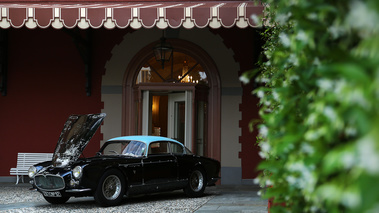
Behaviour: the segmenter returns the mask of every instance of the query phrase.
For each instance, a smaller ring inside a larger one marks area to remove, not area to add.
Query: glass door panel
[[[151,99],[152,99],[150,92],[151,91],[143,91],[142,96],[142,135],[151,135],[152,133],[152,128],[151,130],[152,124],[151,119],[152,121],[152,103]]]
[[[192,99],[192,91],[172,92],[166,92],[142,91],[142,135],[150,135],[163,136],[176,139],[182,143],[190,149],[192,149]]]
[[[174,138],[182,143],[190,149],[192,148],[191,144],[192,138],[192,106],[192,91],[184,91],[186,92],[173,93],[169,94],[168,97],[168,137]]]
[[[208,127],[207,118],[207,103],[203,101],[199,101],[197,102],[196,131],[196,152],[198,155],[205,156],[207,152],[206,146],[207,144],[207,136],[208,138],[207,131],[207,125]]]
[[[175,116],[174,117],[174,138],[184,144],[185,140],[185,101],[177,101],[179,102],[175,102],[174,111]]]

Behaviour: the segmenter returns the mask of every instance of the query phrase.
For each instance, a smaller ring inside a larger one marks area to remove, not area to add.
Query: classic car
[[[219,178],[220,163],[213,159],[195,155],[181,143],[173,139],[157,136],[126,136],[114,138],[105,142],[95,156],[87,158],[80,158],[84,149],[104,119],[105,113],[100,114],[74,115],[70,116],[65,124],[57,144],[52,160],[34,165],[29,170],[30,182],[34,190],[39,191],[48,202],[54,204],[63,204],[71,197],[93,196],[96,202],[101,206],[112,206],[120,204],[124,196],[128,196],[183,189],[189,197],[197,197],[202,195],[206,186],[213,186]]]

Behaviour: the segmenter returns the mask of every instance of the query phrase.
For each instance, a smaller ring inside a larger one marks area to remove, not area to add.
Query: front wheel
[[[190,197],[197,197],[202,196],[206,187],[206,182],[205,173],[202,169],[196,168],[191,172],[189,177],[188,184],[184,190],[185,193]]]
[[[101,177],[94,195],[96,202],[105,207],[108,206],[112,206],[119,205],[121,202],[125,193],[125,181],[126,183],[124,176],[119,170],[113,169],[105,172],[102,177]]]
[[[66,203],[69,199],[71,197],[45,197],[44,195],[45,200],[50,203],[53,204],[61,204]]]

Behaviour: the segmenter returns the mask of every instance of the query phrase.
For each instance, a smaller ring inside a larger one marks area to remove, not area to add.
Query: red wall
[[[242,130],[242,136],[240,137],[241,149],[240,155],[242,167],[242,179],[250,179],[255,178],[258,174],[257,166],[262,160],[258,153],[260,149],[256,143],[256,137],[258,132],[256,127],[252,133],[249,127],[250,121],[256,120],[260,118],[259,113],[259,107],[258,105],[259,99],[251,93],[255,88],[254,81],[255,80],[251,80],[251,83],[247,85],[243,85],[243,91],[242,102],[240,105],[240,110],[242,113],[242,118],[240,122],[241,132]],[[240,60],[241,70],[240,74],[246,71],[257,68],[256,62],[257,63],[261,52],[262,42],[259,32],[254,29],[249,29],[251,30],[244,34],[246,38],[241,38],[240,42],[244,40],[249,41],[249,45],[244,45],[240,43],[240,48],[238,48],[236,56],[237,60]],[[240,51],[244,49],[244,52]]]
[[[21,29],[8,29],[8,81],[7,96],[0,96],[0,147],[0,176],[9,176],[9,169],[16,166],[17,152],[53,152],[64,124],[70,114],[100,113],[103,106],[101,99],[101,79],[106,61],[110,56],[110,51],[126,32],[122,30],[107,31],[102,29],[93,33],[93,52],[92,93],[90,97],[86,97],[85,84],[84,64],[72,39],[68,34],[61,30],[49,29],[39,29],[31,30],[25,28]],[[99,129],[85,150],[84,155],[91,156],[98,150],[102,136]]]
[[[256,168],[261,160],[258,154],[259,148],[256,143],[257,130],[255,128],[252,133],[249,128],[249,123],[253,120],[259,119],[259,115],[258,98],[250,93],[254,90],[254,84],[253,81],[248,85],[242,85],[243,89],[242,102],[239,109],[242,114],[242,118],[240,121],[239,126],[241,129],[241,134],[239,141],[241,144],[241,151],[238,156],[241,160],[242,174],[242,179],[252,179],[256,177],[258,173]],[[261,52],[262,40],[260,39],[259,30],[251,28],[245,29],[240,29],[235,27],[231,29],[225,29],[213,30],[215,33],[220,35],[224,40],[225,45],[233,50],[234,54],[234,59],[239,63],[240,67],[239,76],[244,72],[257,68],[256,64]]]

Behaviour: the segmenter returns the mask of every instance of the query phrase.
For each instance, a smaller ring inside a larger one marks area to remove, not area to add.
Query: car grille
[[[53,175],[38,175],[36,176],[35,177],[35,184],[39,189],[44,190],[50,191],[51,190],[60,190],[65,188],[65,184],[63,178],[59,176]]]

